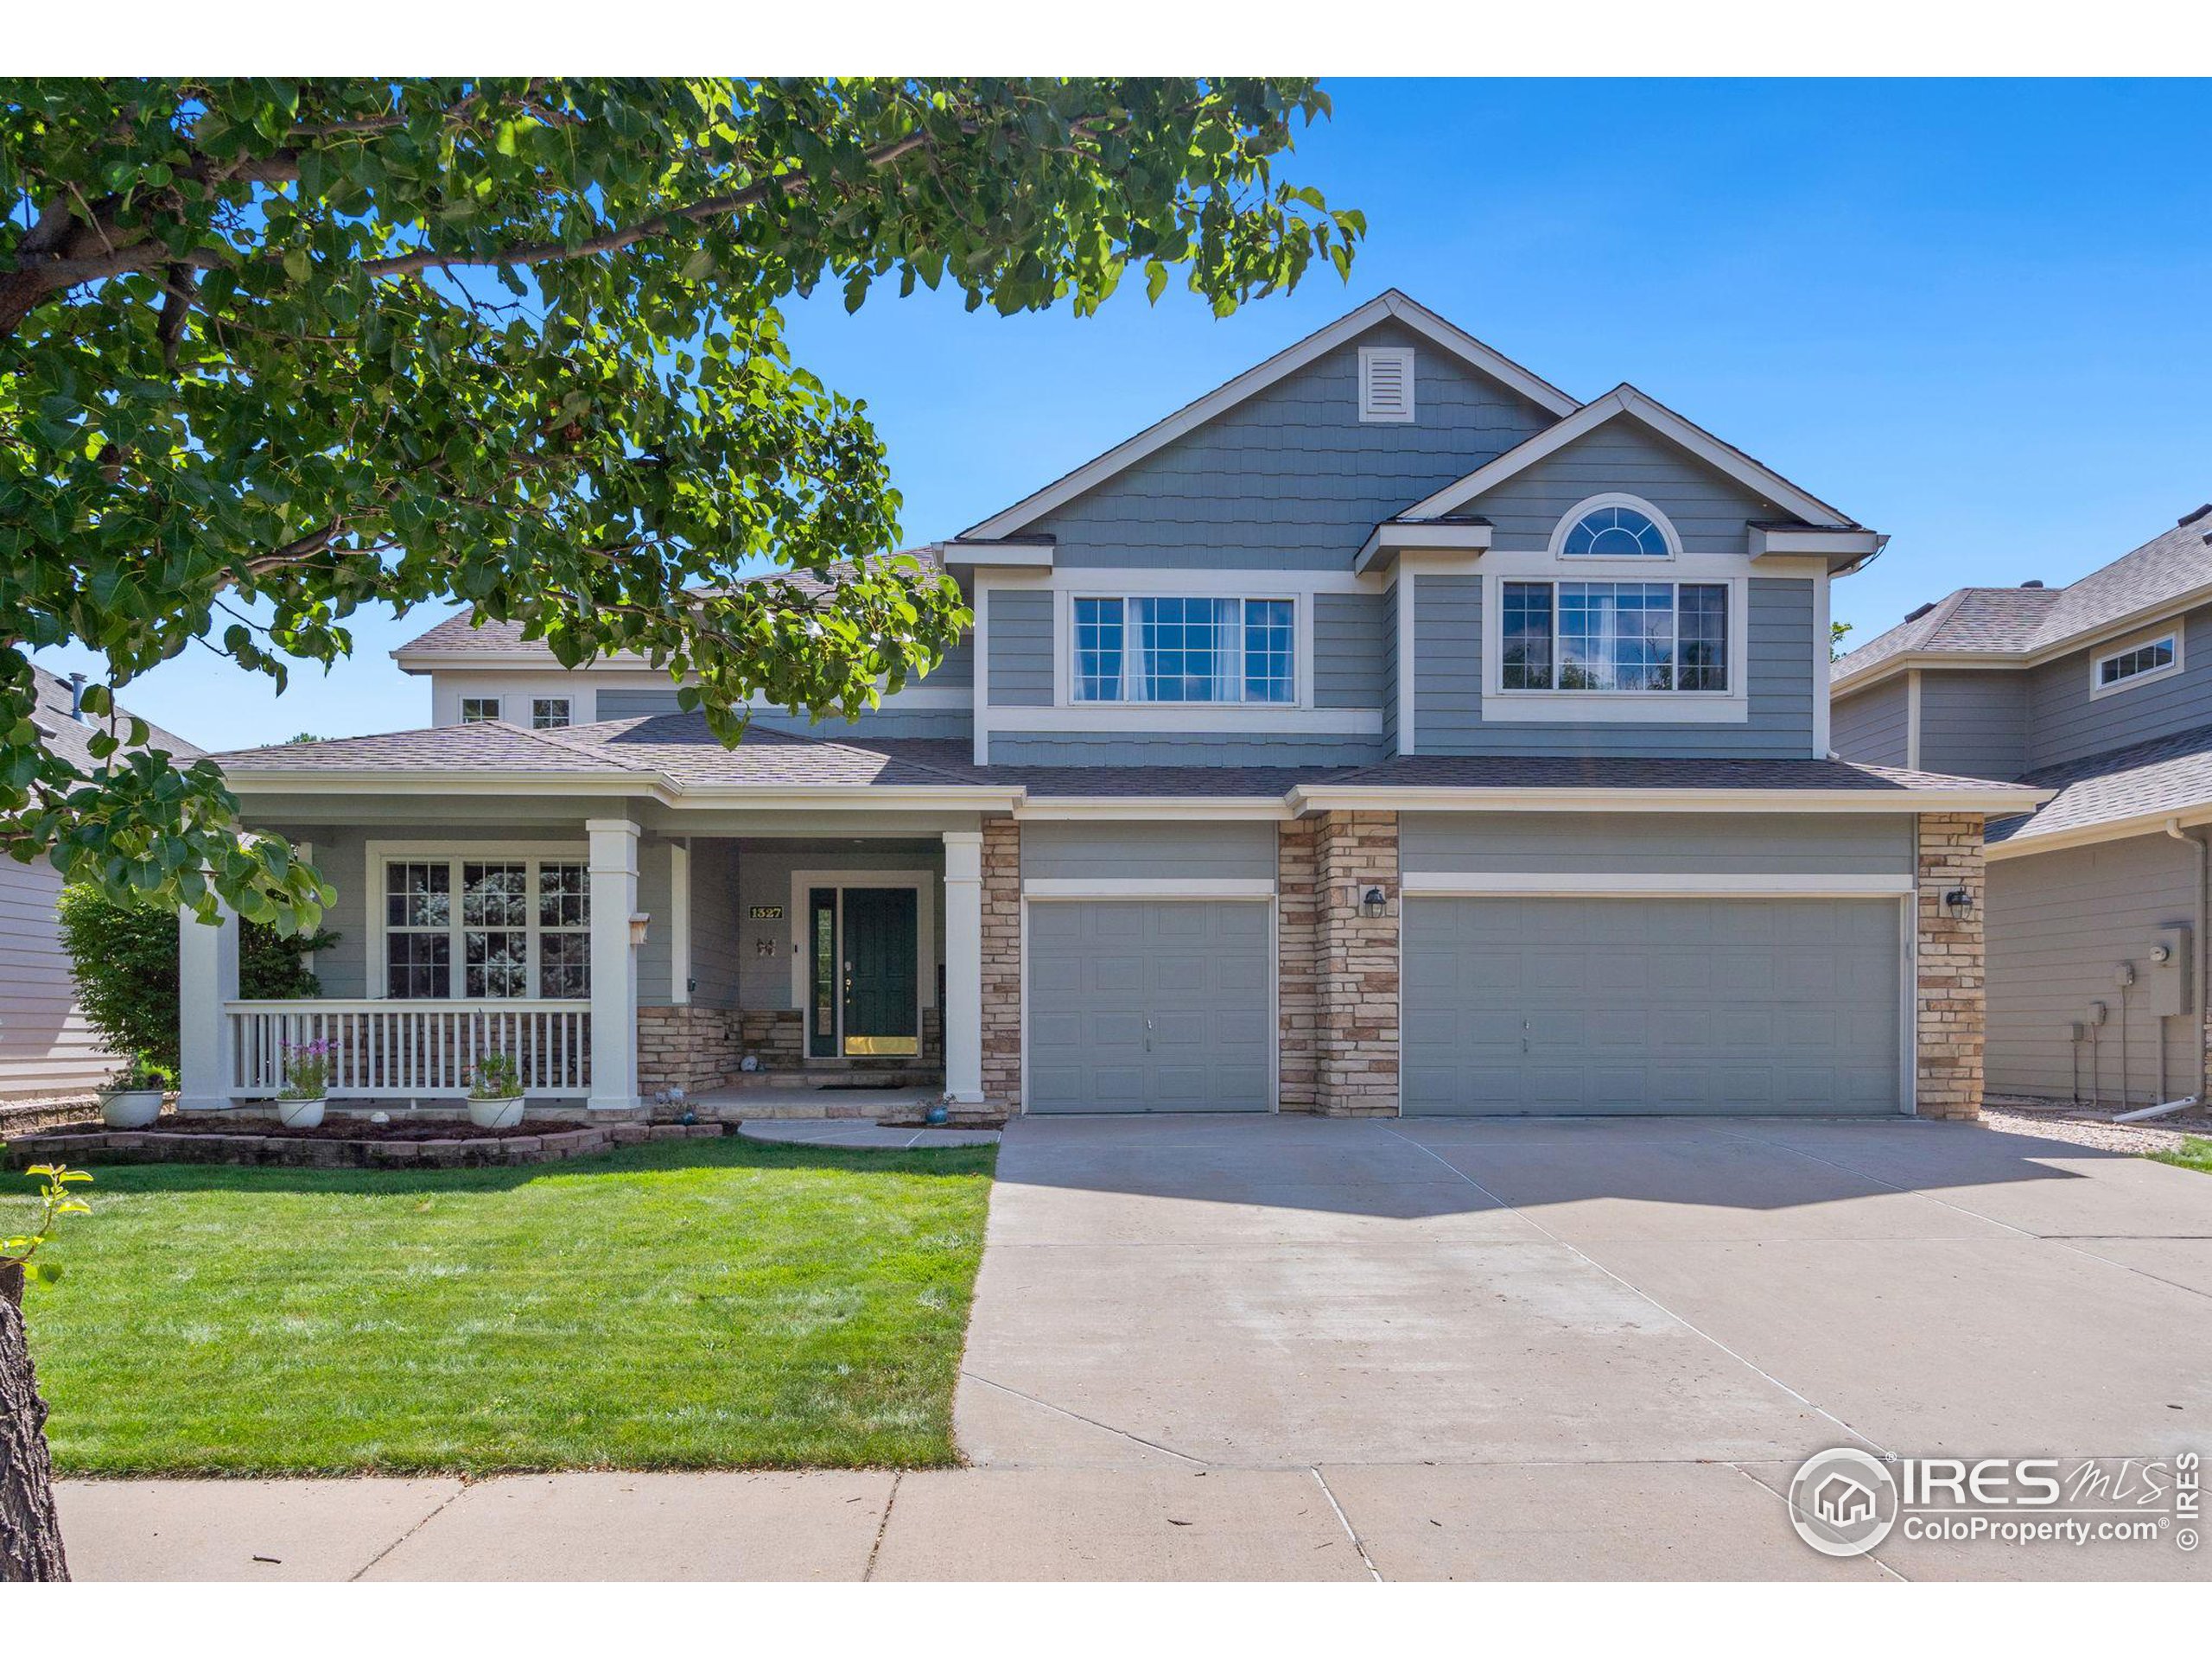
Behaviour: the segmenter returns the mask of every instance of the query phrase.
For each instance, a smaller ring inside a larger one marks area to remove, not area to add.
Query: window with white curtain
[[[524,857],[391,859],[385,864],[385,995],[408,999],[586,998],[589,994],[589,922],[588,870],[582,859]]]
[[[1729,588],[1724,583],[1512,582],[1503,583],[1502,686],[1504,690],[1726,692],[1729,688],[1727,653]]]
[[[1086,702],[1294,704],[1297,699],[1295,602],[1290,599],[1196,596],[1138,596],[1125,598],[1077,598],[1073,602],[1072,690],[1075,700]]]

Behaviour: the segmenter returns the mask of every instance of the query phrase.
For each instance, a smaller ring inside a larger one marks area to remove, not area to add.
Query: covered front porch
[[[251,821],[302,849],[338,893],[324,920],[339,942],[314,962],[324,995],[270,1001],[240,995],[237,921],[181,923],[181,1109],[198,1112],[247,1109],[275,1099],[301,1049],[324,1046],[332,1109],[458,1110],[484,1055],[512,1055],[535,1109],[596,1115],[696,1110],[702,1116],[863,1117],[914,1115],[941,1101],[968,1115],[983,1110],[982,814],[964,812],[704,808],[635,797],[588,804],[538,796],[424,798],[289,791],[250,801]]]

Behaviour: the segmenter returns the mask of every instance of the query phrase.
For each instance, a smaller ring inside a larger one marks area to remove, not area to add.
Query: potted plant
[[[506,1128],[520,1124],[524,1115],[524,1101],[518,1065],[512,1055],[493,1052],[480,1058],[469,1076],[468,1115],[473,1124],[482,1128]]]
[[[159,1116],[165,1091],[173,1079],[166,1070],[152,1064],[143,1052],[134,1053],[99,1092],[103,1121],[107,1128],[122,1129],[142,1128],[152,1124]]]
[[[280,1123],[289,1128],[310,1129],[319,1127],[324,1119],[334,1044],[325,1039],[285,1046],[284,1080],[276,1105]]]

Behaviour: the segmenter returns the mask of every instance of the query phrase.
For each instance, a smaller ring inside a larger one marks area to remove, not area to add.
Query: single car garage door
[[[1888,1113],[1899,1110],[1902,943],[1897,900],[1837,899],[1411,897],[1404,904],[1404,1109],[1408,1114]]]
[[[1028,906],[1028,1109],[1039,1112],[1265,1111],[1271,1105],[1270,906],[1264,901],[1054,900],[1034,900]]]

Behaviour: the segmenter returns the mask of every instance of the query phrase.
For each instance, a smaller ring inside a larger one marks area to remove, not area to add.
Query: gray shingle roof
[[[2031,818],[2012,819],[1990,827],[1989,841],[2024,842],[2146,815],[2188,810],[2212,804],[2212,726],[2203,726],[2038,771],[2021,779],[2024,785],[2058,790],[2057,795]]]
[[[2026,654],[2047,650],[2212,584],[2212,516],[2196,516],[2063,588],[1975,588],[1955,590],[1923,617],[1901,624],[1840,658],[1831,677],[1836,683],[1859,676],[1900,653],[1987,652]]]
[[[73,691],[69,682],[33,664],[35,702],[32,719],[53,752],[87,773],[101,763],[92,757],[87,746],[91,739],[106,727],[105,719],[79,720],[72,716]],[[180,761],[189,761],[202,753],[198,747],[149,721],[149,750],[168,753]],[[118,705],[120,712],[127,715],[134,711]],[[118,727],[118,735],[127,735],[127,729]]]

